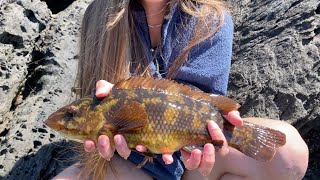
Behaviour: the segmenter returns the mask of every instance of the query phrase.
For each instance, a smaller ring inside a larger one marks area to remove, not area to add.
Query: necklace
[[[164,11],[166,11],[166,14],[169,10],[168,6],[170,5],[169,1],[159,12],[155,13],[149,13],[145,12],[146,17],[155,16],[160,14]]]
[[[148,27],[151,28],[157,28],[162,26],[162,22],[161,24],[149,25],[148,23]]]

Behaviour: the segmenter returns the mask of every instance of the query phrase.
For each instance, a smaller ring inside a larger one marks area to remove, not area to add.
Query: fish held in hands
[[[234,101],[224,96],[217,96],[199,91],[171,80],[137,77],[133,77],[115,84],[110,93],[101,101],[97,101],[90,97],[86,97],[78,100],[52,114],[45,122],[46,125],[73,140],[82,142],[86,139],[91,139],[97,141],[98,136],[103,134],[109,136],[111,145],[114,147],[113,136],[117,134],[122,134],[125,138],[129,147],[133,149],[138,145],[143,145],[147,147],[150,153],[156,154],[171,153],[181,149],[190,151],[195,148],[207,143],[211,143],[216,146],[223,146],[223,140],[212,140],[207,128],[207,122],[211,120],[215,121],[221,129],[228,141],[228,145],[237,149],[248,156],[257,160],[264,161],[270,161],[274,156],[278,148],[282,146],[286,143],[286,136],[282,132],[258,125],[246,122],[241,126],[234,126],[222,117],[221,114],[237,109],[241,106]]]

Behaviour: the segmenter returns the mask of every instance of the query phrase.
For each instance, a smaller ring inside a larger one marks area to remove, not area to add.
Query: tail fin
[[[229,144],[229,146],[233,147],[250,157],[260,161],[271,161],[274,156],[278,148],[282,146],[286,143],[286,135],[282,132],[265,127],[247,122],[244,122],[243,126],[235,126],[237,127],[228,126],[229,122],[225,121],[224,126],[224,134],[225,134]]]

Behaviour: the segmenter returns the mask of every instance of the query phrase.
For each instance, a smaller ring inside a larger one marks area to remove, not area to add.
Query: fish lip
[[[52,122],[52,120],[50,120],[50,118],[46,120],[45,119],[44,124],[50,128],[55,129],[57,129],[55,127],[57,126],[56,123]]]
[[[57,130],[61,129],[61,125],[55,121],[56,117],[54,114],[52,115],[50,115],[47,120],[44,121],[44,124],[50,128],[56,130]]]
[[[50,123],[49,119],[48,119],[43,122],[46,126],[47,126],[51,128],[52,124]]]

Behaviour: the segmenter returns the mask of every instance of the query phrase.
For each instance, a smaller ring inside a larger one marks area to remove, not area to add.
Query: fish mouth
[[[48,119],[44,121],[44,124],[49,127],[53,129],[55,129],[52,127],[56,126],[54,122],[53,124],[52,120],[51,122],[50,119]]]
[[[60,130],[63,126],[54,119],[58,118],[54,115],[50,115],[48,119],[44,121],[44,124],[50,128],[56,130]]]

